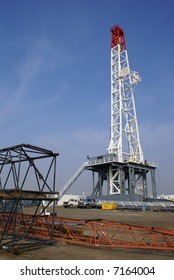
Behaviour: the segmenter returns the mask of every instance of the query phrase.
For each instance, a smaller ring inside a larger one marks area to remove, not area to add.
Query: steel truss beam
[[[24,236],[26,232],[26,228],[28,227],[29,237],[34,239],[41,238],[46,241],[50,239],[50,231],[52,231],[54,241],[65,242],[70,244],[93,247],[99,248],[118,249],[116,248],[135,249],[160,250],[165,250],[174,251],[174,229],[148,227],[132,224],[126,224],[113,221],[103,220],[91,221],[93,220],[70,219],[55,217],[53,225],[53,217],[43,217],[41,216],[33,220],[33,215],[17,215],[16,218],[17,229],[16,234]],[[0,231],[4,227],[2,222],[6,216],[0,214]],[[8,213],[5,218],[8,219]],[[14,231],[11,227],[11,233]]]

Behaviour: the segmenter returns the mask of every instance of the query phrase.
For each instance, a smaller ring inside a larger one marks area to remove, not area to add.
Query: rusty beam
[[[50,232],[53,232],[53,240],[60,242],[66,242],[70,244],[92,247],[99,248],[118,249],[116,248],[136,249],[157,250],[162,251],[166,250],[170,251],[174,251],[174,229],[158,228],[147,227],[139,225],[127,224],[111,221],[103,220],[97,221],[93,221],[77,219],[70,219],[55,217],[54,218],[54,223],[52,223],[53,217],[45,217],[41,216],[33,221],[32,215],[17,215],[16,220],[16,234],[24,235],[26,231],[29,232],[29,237],[39,238],[47,241],[50,237]],[[3,230],[3,221],[8,219],[8,214],[4,215],[0,214],[0,230]],[[9,227],[9,231],[13,232],[12,225],[11,223],[11,230]]]

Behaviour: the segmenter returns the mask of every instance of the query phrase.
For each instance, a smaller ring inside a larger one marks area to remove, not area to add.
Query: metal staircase
[[[87,162],[84,162],[80,167],[73,175],[63,187],[60,191],[59,194],[59,199],[68,191],[71,186],[78,178],[85,169],[85,168],[87,164]]]

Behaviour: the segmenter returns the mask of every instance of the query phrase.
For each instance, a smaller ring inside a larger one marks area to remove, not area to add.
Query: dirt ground
[[[145,260],[174,260],[174,252],[156,251],[148,251],[137,249],[133,250],[123,249],[112,250],[106,249],[95,249],[86,247],[82,247],[73,245],[69,245],[65,243],[58,243],[58,242],[54,245],[48,246],[37,249],[32,250],[23,252],[16,255],[0,250],[0,259],[3,260],[44,260],[138,260],[136,259]],[[174,228],[174,213],[170,212],[163,212],[141,211],[134,211],[126,210],[128,211],[114,210],[90,209],[81,209],[75,208],[71,209],[60,207],[56,207],[57,216],[68,218],[99,219],[104,219],[133,224],[155,227]],[[32,213],[33,210],[30,208],[26,212]]]

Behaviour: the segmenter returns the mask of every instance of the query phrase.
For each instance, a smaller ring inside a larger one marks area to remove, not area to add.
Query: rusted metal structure
[[[54,238],[57,240],[74,244],[93,247],[100,248],[105,248],[112,249],[123,248],[161,250],[174,250],[174,229],[170,229],[147,227],[139,225],[128,224],[112,221],[104,220],[92,221],[88,220],[68,219],[56,218],[55,222],[54,231]]]
[[[53,240],[60,242],[66,242],[70,244],[97,248],[116,249],[120,248],[125,249],[139,249],[164,251],[174,251],[174,229],[169,229],[148,227],[132,224],[127,224],[113,221],[103,220],[93,220],[71,219],[56,217],[54,218],[53,235]],[[53,217],[45,217],[41,216],[34,220],[32,215],[19,215],[16,216],[16,221],[17,227],[16,234],[23,236],[25,232],[29,232],[29,237],[31,238],[45,240],[45,244],[50,238],[50,231],[52,228]],[[0,215],[0,229],[2,229],[2,215]],[[10,231],[13,232],[12,224],[11,226]],[[8,214],[5,216],[8,221]],[[30,227],[31,223],[33,227]]]
[[[53,231],[55,202],[57,199],[57,194],[55,189],[56,177],[56,159],[58,154],[46,149],[27,144],[18,145],[6,148],[0,150],[0,225],[1,223],[0,232],[0,248],[6,249],[14,252],[20,248],[23,249],[51,242],[53,242]],[[48,225],[49,236],[46,243],[41,237],[31,236],[32,228],[34,224],[42,214],[44,219],[48,207],[51,207],[51,212],[53,216],[51,224]],[[24,206],[28,201],[32,202],[36,205],[34,214],[27,220],[24,214]],[[20,229],[22,226],[22,232]]]

